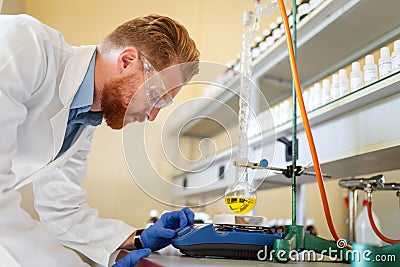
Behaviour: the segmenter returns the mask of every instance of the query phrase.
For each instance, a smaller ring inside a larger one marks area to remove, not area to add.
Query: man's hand
[[[141,258],[149,256],[151,252],[151,250],[147,248],[144,249],[134,250],[120,260],[119,260],[111,267],[134,267],[134,266]]]
[[[149,248],[153,251],[161,249],[167,246],[171,243],[171,240],[176,234],[175,230],[187,226],[192,225],[194,221],[194,213],[188,208],[183,208],[182,210],[178,211],[169,212],[162,215],[160,219],[153,225],[143,231],[141,235],[141,239],[144,247]]]

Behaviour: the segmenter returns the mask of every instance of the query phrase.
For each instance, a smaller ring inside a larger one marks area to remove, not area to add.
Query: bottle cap
[[[273,22],[271,22],[269,26],[270,30],[275,30],[273,29],[277,28],[277,24]]]
[[[321,87],[320,83],[314,83],[314,90],[318,91],[319,89],[320,91]]]
[[[400,48],[400,40],[396,40],[394,43],[394,50],[399,50]]]
[[[353,62],[352,65],[352,72],[359,72],[360,70],[360,63],[358,62]]]
[[[365,65],[372,65],[376,64],[374,62],[374,56],[372,55],[367,55],[365,58]]]
[[[271,34],[271,30],[269,29],[264,29],[263,32],[264,37],[265,36],[269,36]]]
[[[298,7],[298,17],[301,17],[308,14],[309,12],[310,14],[311,8],[311,7],[309,3],[304,3],[299,6]]]
[[[386,58],[390,57],[390,51],[388,47],[382,47],[380,50],[380,57],[382,58]]]
[[[255,42],[257,43],[261,43],[259,42],[263,41],[264,38],[261,36],[256,36],[255,38]]]

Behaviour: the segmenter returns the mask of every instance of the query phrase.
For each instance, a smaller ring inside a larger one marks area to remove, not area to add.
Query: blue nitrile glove
[[[143,249],[135,250],[133,250],[127,255],[111,266],[114,267],[134,267],[134,266],[140,259],[148,256],[151,254],[151,250],[147,248]]]
[[[177,229],[187,226],[192,225],[194,221],[194,213],[188,208],[183,208],[182,210],[178,211],[169,212],[162,215],[160,219],[153,225],[146,229],[141,233],[141,239],[144,247],[149,248],[154,251],[161,249],[167,246],[171,243],[171,239],[174,238]]]

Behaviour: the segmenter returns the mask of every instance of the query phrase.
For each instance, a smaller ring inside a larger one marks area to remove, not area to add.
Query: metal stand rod
[[[357,190],[354,188],[349,188],[348,193],[348,210],[349,238],[349,242],[351,243],[355,242],[355,233],[356,225],[357,205]]]
[[[294,170],[296,170],[297,164],[297,119],[297,101],[295,85],[293,80],[292,85],[292,165]],[[292,225],[296,225],[297,216],[296,211],[296,187],[297,189],[296,182],[296,174],[294,171],[292,174]],[[297,55],[297,34],[296,19],[293,19],[292,38],[292,43],[293,43],[295,58]],[[296,9],[297,11],[296,1],[293,1],[292,9],[293,14],[293,18],[296,18]]]
[[[306,205],[306,196],[305,198],[306,193],[305,191],[306,189],[304,185],[305,184],[297,184],[296,189],[296,205],[297,203],[296,212],[296,217],[297,225],[305,225],[306,219],[305,221]]]

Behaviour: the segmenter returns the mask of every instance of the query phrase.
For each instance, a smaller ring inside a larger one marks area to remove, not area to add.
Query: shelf
[[[349,94],[323,105],[312,111],[307,113],[308,118],[311,126],[315,126],[322,122],[325,122],[333,118],[338,117],[351,111],[372,103],[400,92],[400,72],[394,73],[388,76],[383,79],[362,88]],[[291,120],[281,125],[277,126],[276,129],[267,131],[261,136],[254,137],[249,140],[249,146],[257,146],[261,141],[268,142],[276,137],[281,136],[290,135],[292,128],[292,120]],[[304,128],[300,114],[298,114],[297,125],[297,130],[301,132]]]
[[[308,115],[319,154],[322,171],[331,174],[336,178],[340,178],[390,170],[399,169],[400,165],[398,158],[400,154],[400,126],[394,125],[392,121],[382,119],[388,112],[396,114],[400,113],[400,73],[395,73],[381,80],[323,106],[309,113]],[[204,173],[197,173],[196,176],[190,175],[190,179],[199,179],[191,181],[198,185],[208,183],[204,187],[180,189],[174,192],[174,197],[184,197],[200,195],[215,196],[221,196],[232,181],[234,174],[232,163],[235,148],[219,152],[214,159],[214,164]],[[263,136],[256,137],[249,140],[250,151],[254,152],[258,149],[275,147],[276,137],[291,135],[291,121],[279,126],[275,131],[268,131]],[[259,190],[276,188],[291,185],[291,180],[279,175],[271,175],[260,186]],[[310,158],[305,151],[308,151],[308,145],[301,121],[299,119],[298,133],[301,162],[311,162]],[[330,142],[330,136],[326,136],[326,132],[330,133],[341,128],[349,132],[337,137],[342,143],[347,143],[342,150],[336,148],[341,145]],[[283,160],[283,148],[280,152],[276,147],[274,159],[269,159],[274,167],[284,167],[290,164]],[[210,158],[187,167],[191,170],[198,169],[210,164]],[[217,168],[222,165],[226,166],[225,180],[217,180]],[[302,176],[298,181],[299,184],[315,182],[315,177]],[[260,184],[265,175],[266,171],[258,171],[255,175],[255,178]],[[354,133],[352,137],[347,138],[354,131],[360,131],[371,132],[371,137],[367,137],[360,133]],[[179,180],[187,175],[183,174],[174,178],[177,184]],[[214,177],[214,182],[205,180]],[[374,131],[379,131],[380,137]]]
[[[298,26],[298,62],[299,74],[303,88],[325,77],[387,43],[392,41],[400,35],[400,17],[397,12],[400,8],[400,1],[393,1],[389,4],[383,4],[379,1],[371,0],[327,0],[302,20]],[[261,90],[271,105],[291,95],[291,76],[285,39],[283,36],[269,49],[262,54],[254,61],[253,72],[253,80],[257,82]],[[233,91],[225,90],[215,97],[215,104],[198,107],[194,112],[186,114],[184,119],[195,117],[217,117],[222,125],[235,125],[237,118],[233,120],[230,116],[224,118],[223,113],[224,106],[217,102],[223,102],[236,113],[238,112],[238,98],[236,94],[239,90],[240,80],[237,74],[224,85]],[[222,132],[221,127],[217,127],[212,121],[199,119],[187,126],[182,132],[183,136],[202,137],[210,137]]]

